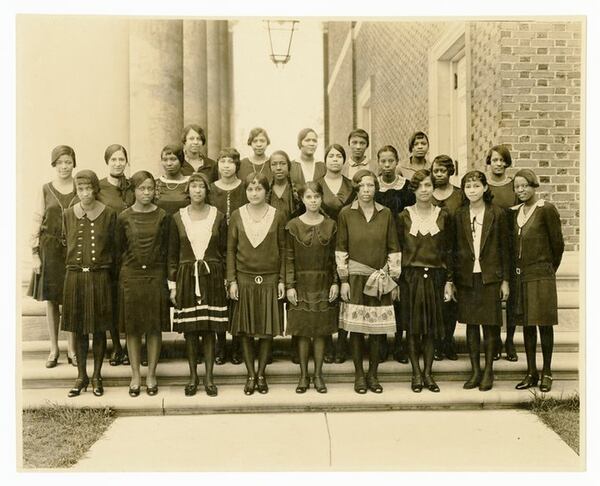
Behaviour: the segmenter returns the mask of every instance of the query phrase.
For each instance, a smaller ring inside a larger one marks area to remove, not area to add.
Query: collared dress
[[[332,220],[337,221],[340,210],[351,203],[354,199],[355,193],[351,180],[346,177],[342,176],[342,182],[339,189],[334,193],[327,183],[325,177],[318,180],[323,189],[322,209]]]
[[[189,198],[186,192],[186,188],[189,176],[185,176],[182,180],[179,181],[167,179],[164,175],[155,179],[155,201],[158,207],[162,208],[168,215],[172,215],[179,211],[180,209],[189,205]]]
[[[313,169],[312,174],[308,174],[304,171],[302,162],[296,161],[291,161],[291,167],[289,176],[295,188],[298,189],[308,182],[322,178],[326,173],[326,168],[324,163],[316,160],[313,164]]]
[[[153,333],[170,330],[169,297],[167,285],[167,252],[169,225],[169,217],[163,209],[158,207],[149,212],[139,212],[130,207],[117,216],[116,231],[117,259],[119,272],[118,299],[118,316],[119,330],[128,334],[139,335],[146,333]]]
[[[512,255],[513,268],[511,272],[510,291],[508,306],[508,318],[517,325],[529,326],[533,325],[542,326],[558,324],[556,273],[562,259],[564,244],[559,213],[554,205],[540,198],[526,216],[524,212],[524,203],[511,207]]]
[[[68,193],[64,194],[55,189],[52,182],[43,185],[38,212],[34,216],[34,222],[35,228],[31,244],[32,248],[39,248],[39,255],[41,262],[40,274],[32,273],[28,291],[28,295],[39,301],[50,301],[62,303],[65,272],[66,244],[65,217],[65,211],[79,201],[74,189]]]
[[[183,333],[205,331],[222,332],[228,329],[228,312],[225,287],[225,269],[224,265],[226,248],[227,228],[225,216],[213,206],[209,206],[209,212],[204,220],[197,221],[190,218],[188,207],[182,208],[172,216],[169,234],[168,259],[168,270],[169,288],[176,288],[176,303],[173,320],[173,331]]]
[[[397,165],[396,172],[397,174],[401,175],[410,181],[412,177],[417,171],[412,164],[412,156],[405,160],[401,162]],[[430,171],[432,166],[431,162],[426,159],[425,168]]]
[[[294,336],[314,337],[331,335],[338,330],[338,306],[336,302],[329,302],[329,293],[331,285],[338,282],[335,260],[336,228],[336,222],[325,216],[321,223],[314,225],[309,225],[297,217],[290,220],[286,226],[286,289],[295,289],[297,296],[297,306],[287,304],[287,323],[286,334]]]
[[[342,175],[352,181],[353,176],[360,170],[369,170],[377,176],[379,173],[379,168],[377,160],[369,160],[365,157],[361,162],[357,163],[350,159],[345,162],[342,168]]]
[[[402,212],[405,207],[415,204],[416,200],[415,195],[410,186],[410,181],[399,175],[397,175],[395,180],[391,183],[388,183],[383,180],[381,176],[378,179],[380,189],[376,192],[375,199],[377,202],[389,208],[395,217]]]
[[[262,164],[253,164],[248,157],[241,159],[240,163],[240,167],[238,171],[238,177],[244,182],[247,176],[251,174],[264,174],[268,179],[270,185],[273,180],[273,175],[270,166],[270,160],[268,159]]]
[[[384,334],[396,331],[396,323],[391,291],[396,285],[392,279],[397,279],[400,272],[400,256],[397,236],[391,210],[375,202],[373,215],[368,222],[357,200],[340,211],[338,221],[338,230],[335,254],[338,274],[342,283],[350,283],[350,302],[340,302],[339,327],[347,331],[368,334]],[[365,292],[371,279],[385,285],[384,292],[367,295]],[[381,274],[376,272],[382,270]]]
[[[271,337],[282,334],[284,321],[283,300],[278,300],[278,283],[285,283],[285,224],[284,215],[271,206],[267,206],[267,210],[261,220],[257,222],[253,220],[248,211],[248,205],[244,205],[232,213],[228,230],[227,247],[227,282],[237,282],[239,291],[239,299],[234,301],[231,331],[231,335],[242,335],[263,338]]]
[[[116,186],[109,182],[108,178],[104,178],[99,181],[100,189],[97,199],[104,204],[115,211],[117,215],[122,211],[132,205],[135,201],[135,195],[134,190],[129,180],[124,176],[120,177],[121,186]]]
[[[402,260],[402,271],[400,279],[400,296],[401,322],[409,334],[416,336],[432,336],[439,339],[444,337],[444,322],[443,311],[445,282],[452,279],[451,270],[452,233],[450,216],[444,209],[434,206],[428,217],[422,219],[416,211],[416,206],[409,206],[402,211],[398,218],[398,237]]]
[[[111,329],[113,325],[113,277],[116,251],[115,236],[116,213],[110,208],[100,202],[93,212],[86,213],[79,202],[65,211],[65,224],[67,240],[66,269],[63,298],[63,311],[62,330],[82,334],[101,332]]]

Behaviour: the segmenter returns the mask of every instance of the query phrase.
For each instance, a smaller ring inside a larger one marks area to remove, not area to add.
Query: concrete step
[[[22,388],[64,388],[72,385],[76,376],[75,368],[66,364],[66,360],[61,360],[60,365],[52,369],[44,368],[45,359],[24,359],[21,368]],[[189,370],[187,362],[182,359],[165,359],[158,364],[157,374],[161,385],[183,385],[188,382]],[[465,381],[470,373],[470,363],[468,357],[460,355],[457,361],[444,360],[434,363],[434,376],[443,381]],[[553,358],[553,374],[556,380],[578,380],[579,354],[570,352],[555,352]],[[299,375],[299,366],[286,359],[277,359],[266,368],[270,382],[292,384],[297,382]],[[503,359],[495,362],[494,368],[497,381],[518,381],[526,374],[525,356],[521,352],[518,362],[509,362]],[[387,361],[379,365],[379,377],[382,382],[409,382],[411,377],[411,368],[409,364],[403,364],[392,361]],[[246,378],[246,370],[244,364],[236,365],[228,363],[214,367],[216,384],[233,384],[242,385]],[[326,380],[333,383],[353,382],[354,368],[350,359],[341,364],[324,364],[323,371]],[[131,370],[129,366],[119,366],[113,367],[106,363],[101,370],[105,386],[109,387],[126,385],[130,382]],[[93,366],[92,360],[88,359],[87,366],[90,374]],[[204,365],[199,365],[198,370],[201,375],[204,371]],[[537,361],[541,366],[542,356],[538,353]],[[365,369],[369,366],[365,360]],[[142,368],[144,375],[147,368]]]
[[[319,394],[312,388],[304,394],[295,394],[295,384],[270,384],[270,393],[263,395],[256,393],[251,396],[245,396],[240,385],[220,385],[218,397],[207,397],[201,388],[196,396],[185,397],[181,386],[167,386],[160,383],[158,395],[151,397],[146,395],[143,388],[139,397],[129,397],[126,386],[106,387],[104,396],[95,398],[90,389],[79,397],[67,398],[67,392],[72,383],[61,388],[45,389],[27,389],[22,392],[22,408],[42,408],[58,405],[82,408],[99,408],[110,407],[120,416],[133,415],[217,414],[224,413],[325,412],[356,411],[425,410],[461,410],[500,409],[525,407],[540,389],[516,390],[514,386],[518,380],[496,382],[492,390],[485,392],[477,390],[463,390],[461,382],[440,380],[438,382],[441,393],[432,393],[427,390],[415,394],[411,391],[408,383],[402,382],[384,383],[384,392],[380,394],[369,393],[362,395],[355,394],[350,383],[328,383],[328,394]],[[566,398],[580,392],[579,382],[575,380],[554,380],[552,391],[543,395],[549,397]]]

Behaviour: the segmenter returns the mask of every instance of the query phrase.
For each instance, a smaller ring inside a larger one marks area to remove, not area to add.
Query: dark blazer
[[[493,204],[486,203],[483,221],[480,252],[479,258],[481,269],[482,280],[484,284],[496,283],[505,280],[509,281],[510,271],[510,255],[508,222],[505,211]],[[454,216],[454,225],[455,229],[454,236],[453,252],[454,280],[457,285],[467,287],[473,287],[473,269],[475,260],[474,245],[470,217],[469,204],[459,207]]]

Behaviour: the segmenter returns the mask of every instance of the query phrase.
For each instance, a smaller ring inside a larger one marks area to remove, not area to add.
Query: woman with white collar
[[[560,264],[564,250],[564,244],[559,213],[553,204],[538,198],[536,191],[540,183],[531,169],[521,169],[514,176],[514,190],[522,204],[512,207],[512,247],[514,268],[511,274],[511,292],[508,308],[509,318],[518,325],[523,326],[523,332],[527,363],[527,375],[516,385],[516,389],[525,389],[536,386],[540,378],[536,365],[536,345],[537,338],[536,325],[539,330],[543,357],[543,368],[541,376],[540,391],[547,392],[551,390],[552,384],[551,362],[553,351],[553,326],[558,324],[556,277],[556,272]]]

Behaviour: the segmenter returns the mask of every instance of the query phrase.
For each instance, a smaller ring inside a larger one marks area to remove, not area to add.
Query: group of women
[[[226,332],[232,335],[231,361],[247,366],[244,394],[268,393],[266,366],[271,362],[273,337],[285,334],[292,336],[293,359],[301,368],[296,393],[305,393],[312,383],[319,394],[328,392],[322,371],[323,362],[344,362],[348,348],[355,368],[354,391],[382,393],[377,366],[387,355],[387,335],[394,332],[394,358],[412,366],[411,390],[441,391],[432,374],[435,359],[457,359],[453,338],[456,321],[465,324],[472,373],[463,388],[486,391],[493,387],[493,364],[501,350],[502,301],[507,301],[506,359],[517,360],[513,341],[514,325],[523,325],[528,372],[517,389],[535,387],[540,379],[535,358],[537,326],[541,337],[543,360],[540,390],[550,391],[553,327],[557,323],[556,274],[564,248],[557,208],[537,197],[538,179],[531,169],[520,169],[512,180],[505,175],[512,161],[506,146],[491,147],[486,159],[490,177],[475,169],[462,176],[460,189],[449,183],[456,167],[445,154],[427,162],[428,135],[417,131],[409,141],[410,158],[401,164],[397,150],[389,144],[379,149],[373,162],[364,157],[370,138],[364,130],[355,129],[349,134],[350,161],[341,145],[333,144],[326,148],[324,162],[316,161],[317,133],[307,128],[298,134],[298,161],[281,150],[265,155],[270,141],[264,128],[253,129],[247,139],[253,155],[241,160],[236,148],[221,149],[216,162],[204,157],[205,133],[197,124],[185,127],[181,144],[166,145],[160,153],[164,174],[155,179],[148,171],[139,171],[126,179],[127,151],[120,145],[110,145],[104,154],[110,175],[101,181],[93,171],[81,170],[73,176],[76,160],[72,147],[56,146],[50,158],[58,176],[43,187],[32,241],[34,270],[30,292],[36,299],[47,301],[51,351],[45,366],[55,367],[59,356],[58,331],[62,303],[62,330],[69,332],[68,360],[78,368],[78,376],[68,396],[77,396],[90,385],[86,367],[90,333],[93,337],[93,394],[103,395],[101,370],[107,347],[106,331],[110,331],[113,343],[110,365],[129,363],[132,371],[129,393],[134,398],[141,393],[141,364],[147,364],[146,394],[158,394],[156,370],[161,348],[161,333],[172,330],[184,334],[190,375],[184,390],[187,397],[197,393],[200,337],[204,359],[203,387],[208,396],[217,396],[213,367],[226,361]],[[366,373],[362,362],[366,336],[368,360]],[[311,351],[315,361],[312,377],[307,367]],[[126,346],[122,348],[118,333],[126,334]],[[484,368],[480,363],[482,328]]]

